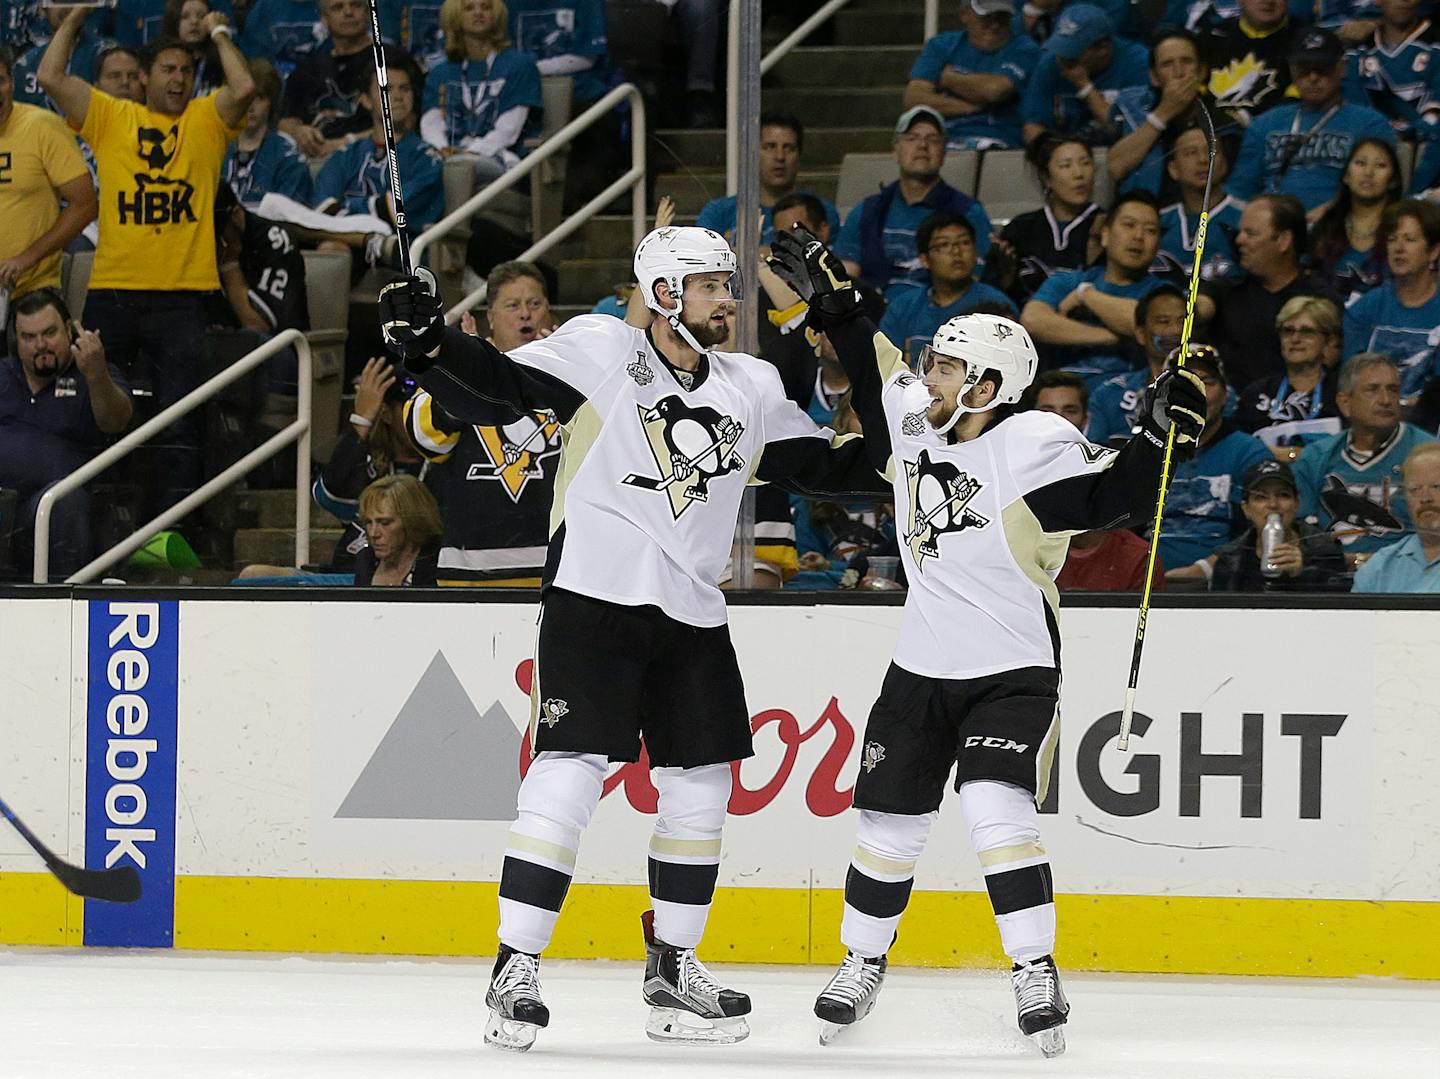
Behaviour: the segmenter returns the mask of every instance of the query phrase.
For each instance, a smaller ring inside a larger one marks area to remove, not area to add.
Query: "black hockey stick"
[[[398,253],[402,272],[407,276],[418,276],[411,260],[406,214],[390,102],[388,69],[386,65],[377,0],[369,0],[369,11],[372,30],[372,50],[380,99],[379,103],[388,162],[393,212],[396,228]],[[434,275],[426,270],[420,276],[433,294],[438,290]],[[416,100],[412,105],[412,113],[419,104]]]
[[[72,865],[59,858],[29,830],[4,801],[0,798],[0,815],[9,821],[21,836],[43,860],[47,867],[67,890],[82,897],[118,903],[131,903],[141,898],[141,883],[137,872],[132,865],[103,870],[91,870]]]
[[[1122,751],[1127,750],[1150,605],[1153,579],[1165,503],[1171,478],[1176,429],[1172,421],[1168,429],[1149,546],[1141,604],[1138,614],[1127,693],[1121,718],[1117,748]],[[1183,368],[1188,352],[1200,279],[1202,274],[1203,252],[1207,232],[1214,166],[1217,149],[1216,135],[1211,116],[1203,101],[1197,97],[1196,102],[1205,121],[1208,156],[1206,183],[1197,227],[1195,249],[1177,365]]]

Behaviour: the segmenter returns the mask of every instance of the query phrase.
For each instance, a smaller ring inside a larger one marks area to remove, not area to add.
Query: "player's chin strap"
[[[675,312],[661,312],[672,328],[683,341],[698,353],[704,355],[712,350],[701,345],[684,325],[680,318],[680,312],[678,308]]]
[[[976,365],[967,363],[967,371],[965,380],[956,397],[956,406],[950,418],[943,424],[934,428],[937,434],[945,435],[950,432],[963,415],[983,413],[996,408],[999,403],[998,393],[986,405],[979,407],[970,406],[964,403],[964,399],[982,378],[983,372],[976,369]]]

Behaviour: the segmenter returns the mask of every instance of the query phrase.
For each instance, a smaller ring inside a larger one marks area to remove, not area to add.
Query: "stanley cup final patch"
[[[624,485],[667,494],[675,521],[694,503],[708,501],[710,481],[743,468],[746,460],[734,450],[745,429],[743,424],[709,406],[689,406],[679,395],[669,395],[649,406],[637,405],[639,418],[659,473],[659,477],[630,473],[620,481]]]

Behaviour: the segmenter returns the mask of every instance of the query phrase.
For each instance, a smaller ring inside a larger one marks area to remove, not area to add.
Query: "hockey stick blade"
[[[0,816],[4,816],[40,857],[57,880],[70,892],[81,897],[116,903],[133,903],[141,897],[142,890],[139,876],[134,867],[126,866],[102,870],[84,869],[61,860],[19,819],[5,802],[0,799]]]

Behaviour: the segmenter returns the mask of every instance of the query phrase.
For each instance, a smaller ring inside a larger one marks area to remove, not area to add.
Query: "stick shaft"
[[[369,10],[372,32],[372,49],[378,83],[383,132],[386,146],[393,210],[397,233],[398,253],[402,270],[408,276],[413,275],[402,186],[390,104],[389,83],[380,24],[378,0],[369,0]],[[418,103],[412,104],[412,111]]]
[[[1168,429],[1147,556],[1146,570],[1132,653],[1125,707],[1123,711],[1117,747],[1122,750],[1127,749],[1152,594],[1152,585],[1165,504],[1172,472],[1176,430],[1173,422]],[[1204,102],[1197,101],[1206,121],[1209,156],[1204,194],[1196,235],[1195,250],[1191,273],[1177,366],[1183,367],[1187,358],[1203,264],[1203,253],[1208,225],[1209,209],[1216,152],[1216,135]]]

